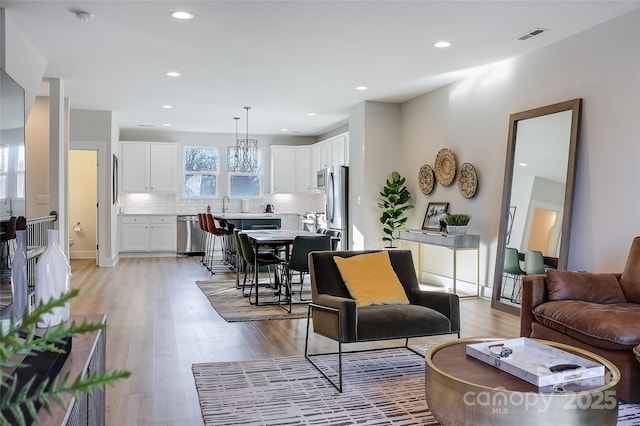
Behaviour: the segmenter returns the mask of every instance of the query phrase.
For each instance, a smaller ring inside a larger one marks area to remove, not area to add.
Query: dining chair
[[[254,249],[246,233],[238,232],[237,234],[238,240],[246,266],[244,273],[244,278],[242,286],[242,292],[244,297],[249,297],[251,303],[251,296],[255,286],[257,291],[257,288],[260,284],[257,280],[254,283],[254,272],[256,261]],[[266,265],[269,278],[269,286],[273,283],[277,285],[280,281],[277,275],[278,270],[277,266],[282,263],[282,259],[281,259],[271,252],[258,250],[258,269]],[[251,278],[249,294],[245,292],[248,274]],[[271,267],[274,267],[273,271],[275,280],[271,281]]]
[[[508,247],[505,249],[504,260],[503,275],[505,279],[511,278],[513,282],[512,292],[510,297],[506,296],[503,292],[502,297],[509,298],[513,302],[515,302],[515,296],[521,289],[521,277],[526,273],[520,268],[519,254],[517,249]],[[507,286],[503,285],[503,289]]]
[[[327,235],[320,235],[316,236],[296,236],[293,241],[291,253],[288,261],[283,266],[285,283],[288,293],[293,297],[293,284],[292,277],[294,272],[298,273],[299,279],[300,289],[300,301],[308,301],[311,299],[303,299],[302,295],[304,284],[304,278],[309,273],[308,254],[314,251],[331,251],[331,236]]]

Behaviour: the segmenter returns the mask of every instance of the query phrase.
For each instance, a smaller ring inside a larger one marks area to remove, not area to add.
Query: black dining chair
[[[251,303],[251,297],[254,287],[258,288],[259,282],[254,282],[255,257],[254,249],[248,237],[245,233],[239,232],[236,234],[242,252],[242,256],[245,262],[244,281],[243,279],[242,290],[244,296],[249,298]],[[280,281],[277,275],[279,269],[276,267],[282,263],[282,259],[269,251],[264,251],[258,250],[258,268],[265,266],[267,267],[269,275],[269,284],[276,283],[277,285]],[[245,289],[248,275],[251,277],[250,288],[248,295]],[[271,280],[271,267],[273,267],[274,278],[273,283]]]
[[[310,299],[303,299],[302,295],[304,284],[304,278],[309,273],[308,258],[309,253],[315,251],[331,251],[331,236],[327,235],[318,235],[316,236],[295,236],[289,261],[283,264],[283,274],[285,281],[286,288],[292,299],[293,295],[292,287],[294,283],[292,279],[294,272],[298,272],[299,281],[294,284],[300,284],[300,301],[309,301]]]

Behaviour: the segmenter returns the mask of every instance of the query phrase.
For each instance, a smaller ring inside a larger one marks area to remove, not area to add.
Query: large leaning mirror
[[[549,268],[566,269],[574,189],[576,152],[579,137],[581,98],[513,114],[510,118],[507,152],[492,302],[492,307],[519,315],[522,276],[528,273],[542,273]]]

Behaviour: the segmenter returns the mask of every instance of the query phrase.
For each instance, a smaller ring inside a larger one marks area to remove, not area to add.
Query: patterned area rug
[[[254,361],[194,364],[192,368],[205,425],[369,425],[438,425],[426,403],[424,389],[424,359],[405,349],[395,349],[370,352],[344,354],[343,371],[344,392],[340,395],[302,356],[268,359]],[[640,424],[640,404],[621,404],[617,425],[631,426]],[[315,358],[325,371],[335,374],[336,360],[335,356]],[[426,351],[426,346],[415,347],[421,351]]]
[[[276,305],[259,306],[251,305],[248,298],[243,296],[241,290],[235,288],[235,278],[231,281],[197,281],[196,283],[208,299],[213,307],[220,315],[224,319],[228,322],[236,322],[281,319],[289,319],[306,318],[307,314],[307,303],[301,303],[299,295],[299,285],[294,286],[294,301],[291,314],[280,307]],[[262,288],[261,286],[260,291],[259,302],[277,302],[277,296],[273,296],[274,290],[269,288]],[[303,299],[311,299],[310,291],[303,291],[302,296]],[[255,295],[252,300],[255,301]]]

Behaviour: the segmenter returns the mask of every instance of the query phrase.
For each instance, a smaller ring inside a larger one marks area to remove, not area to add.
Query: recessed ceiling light
[[[290,129],[284,128],[279,129],[283,132],[286,132]]]
[[[178,72],[174,71],[170,71],[166,73],[167,76],[172,77],[179,77],[182,75]]]
[[[192,19],[194,18],[194,14],[188,11],[184,10],[178,10],[170,12],[171,16],[176,19],[183,20],[187,20]]]
[[[358,86],[354,89],[361,91],[366,91],[368,89],[367,86]]]
[[[519,165],[523,167],[527,167],[527,163],[519,163]]]
[[[161,125],[164,127],[169,127],[172,125],[168,123],[165,123]]]
[[[170,109],[174,107],[171,105],[162,105],[162,108],[166,109]]]
[[[309,116],[316,116],[316,113],[311,112],[306,114]]]
[[[439,41],[434,44],[435,47],[440,48],[446,48],[451,46],[452,45],[450,42],[446,41]]]

